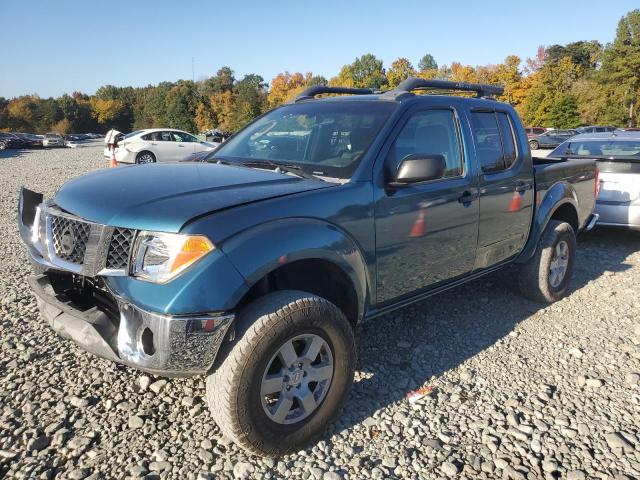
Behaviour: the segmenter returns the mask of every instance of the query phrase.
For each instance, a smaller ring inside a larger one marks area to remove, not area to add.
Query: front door
[[[387,153],[385,163],[386,187],[375,204],[377,271],[377,304],[386,303],[472,271],[476,254],[479,209],[477,199],[476,176],[470,167],[471,162],[465,160],[459,120],[455,111],[448,108],[413,111],[407,115]],[[423,155],[442,155],[447,163],[443,178],[394,188],[388,188],[388,182],[403,159],[412,154]]]
[[[193,136],[184,132],[172,132],[175,143],[177,147],[177,157],[173,160],[179,161],[188,160],[192,160],[196,152],[196,148],[198,144],[197,139]]]

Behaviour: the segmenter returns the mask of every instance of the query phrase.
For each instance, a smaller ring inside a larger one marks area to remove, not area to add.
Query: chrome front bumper
[[[170,316],[146,311],[132,304],[114,298],[119,314],[119,318],[109,314],[106,310],[97,306],[82,307],[64,292],[60,293],[55,290],[51,277],[60,274],[51,273],[29,277],[29,283],[35,295],[42,318],[61,336],[71,340],[86,351],[105,359],[124,364],[155,374],[170,376],[188,376],[206,373],[211,368],[221,345],[234,319],[234,314],[218,314],[185,316]]]

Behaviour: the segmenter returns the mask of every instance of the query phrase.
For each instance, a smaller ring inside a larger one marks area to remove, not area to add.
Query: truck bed
[[[576,205],[578,209],[578,226],[580,230],[595,206],[595,191],[596,161],[592,159],[573,159],[539,158],[533,157],[536,203],[536,211],[556,184],[566,183],[570,185],[579,200]]]

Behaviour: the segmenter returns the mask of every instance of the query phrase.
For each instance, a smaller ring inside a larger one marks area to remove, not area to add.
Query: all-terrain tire
[[[274,292],[257,299],[242,310],[237,317],[235,341],[225,345],[218,355],[220,361],[206,380],[207,399],[214,420],[225,435],[241,447],[252,453],[263,456],[279,456],[298,451],[319,438],[329,424],[335,420],[348,397],[353,380],[356,357],[354,338],[351,326],[342,311],[332,303],[322,298],[305,292],[289,290]],[[323,399],[309,416],[292,424],[278,423],[268,416],[263,405],[265,397],[261,395],[261,384],[265,371],[283,343],[306,334],[320,336],[331,350],[333,362],[333,373]]]
[[[562,298],[566,295],[572,277],[576,255],[576,237],[573,228],[567,223],[551,219],[540,239],[535,255],[526,263],[522,264],[519,269],[519,286],[522,294],[528,298],[543,303],[552,303]],[[562,241],[568,250],[566,270],[562,279],[556,286],[552,284],[550,272],[555,250]]]

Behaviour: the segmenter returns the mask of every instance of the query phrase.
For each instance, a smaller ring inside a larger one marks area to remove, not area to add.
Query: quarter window
[[[504,168],[509,168],[516,161],[516,149],[514,132],[509,118],[507,114],[503,112],[498,112],[497,115],[501,133],[504,165]]]
[[[461,149],[459,140],[457,124],[453,111],[449,110],[428,110],[414,114],[405,124],[392,146],[389,155],[389,164],[391,168],[397,169],[401,161],[408,156],[413,154],[440,155],[444,157],[447,167],[444,177],[453,177],[462,175],[463,170]]]
[[[517,149],[515,141],[515,136],[509,116],[503,112],[472,112],[471,116],[473,133],[480,165],[483,171],[488,173],[500,171],[511,167],[517,158]]]

